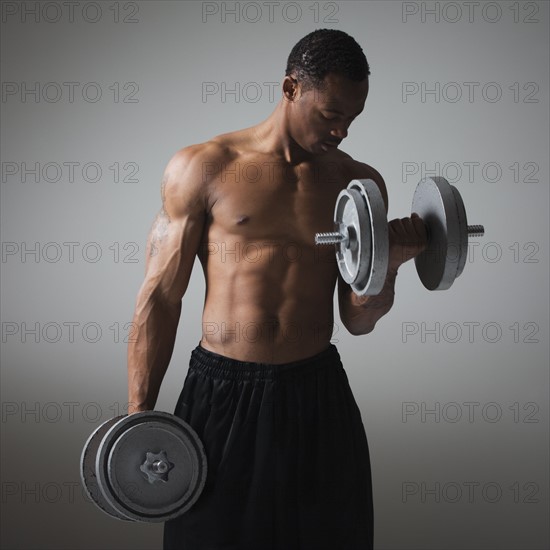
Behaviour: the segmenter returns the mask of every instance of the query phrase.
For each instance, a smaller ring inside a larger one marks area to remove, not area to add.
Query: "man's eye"
[[[324,118],[326,120],[334,120],[338,117],[329,117],[321,113],[322,118]]]

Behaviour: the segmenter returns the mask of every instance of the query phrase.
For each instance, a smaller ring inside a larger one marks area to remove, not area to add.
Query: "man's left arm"
[[[366,334],[372,331],[379,319],[389,312],[394,302],[396,276],[400,265],[420,253],[426,247],[427,237],[423,222],[418,216],[414,215],[410,218],[396,219],[391,221],[388,228],[390,249],[387,276],[382,290],[377,296],[358,296],[338,273],[338,286],[339,308],[341,321],[351,334],[356,335]],[[386,186],[382,177],[374,168],[362,163],[353,163],[357,168],[350,179],[370,178],[379,186],[385,205],[387,215],[389,203]]]
[[[378,320],[390,311],[394,303],[395,287],[395,282],[397,274],[397,268],[393,267],[388,269],[384,286],[382,290],[378,295],[372,296],[359,296],[352,290],[351,286],[344,281],[338,272],[338,287],[339,307],[340,317],[343,324],[351,334],[356,335],[367,334],[373,330]]]

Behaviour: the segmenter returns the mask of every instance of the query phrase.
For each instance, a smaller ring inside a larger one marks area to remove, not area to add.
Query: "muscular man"
[[[426,237],[422,221],[416,216],[390,222],[390,263],[384,290],[376,297],[358,297],[339,275],[333,247],[315,247],[314,234],[332,228],[334,206],[338,193],[354,178],[372,178],[379,186],[387,206],[387,191],[381,175],[371,166],[355,160],[338,148],[354,119],[363,111],[369,88],[369,66],[360,46],[343,31],[321,29],[311,33],[295,44],[288,59],[281,99],[270,116],[258,125],[216,137],[207,142],[183,148],[168,163],[161,186],[162,207],[155,220],[148,240],[146,276],[138,295],[134,318],[139,336],[128,348],[128,388],[132,412],[153,409],[172,353],[184,294],[197,255],[206,279],[201,340],[192,353],[188,373],[174,413],[192,425],[203,442],[208,460],[208,478],[202,495],[189,512],[165,524],[164,548],[187,550],[337,550],[369,549],[373,543],[372,489],[368,446],[363,423],[336,348],[330,341],[333,330],[333,296],[337,279],[340,321],[352,335],[368,334],[393,305],[397,267],[425,249]]]

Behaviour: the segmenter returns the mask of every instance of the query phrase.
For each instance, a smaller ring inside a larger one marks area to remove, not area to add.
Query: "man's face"
[[[314,89],[299,93],[293,104],[290,116],[290,126],[293,139],[305,150],[315,154],[323,155],[339,145],[347,135],[349,127],[355,118],[362,112],[368,92],[368,78],[361,82],[354,82],[343,76],[331,73],[325,77],[322,89]]]

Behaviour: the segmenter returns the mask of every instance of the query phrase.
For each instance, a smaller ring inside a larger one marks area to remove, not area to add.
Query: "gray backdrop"
[[[120,523],[99,512],[83,495],[79,484],[78,461],[84,440],[99,423],[122,411],[126,397],[126,345],[136,294],[143,279],[146,236],[160,204],[159,182],[167,161],[178,148],[263,121],[275,107],[288,53],[300,37],[317,28],[338,28],[350,33],[362,45],[372,69],[370,94],[363,114],[353,124],[342,149],[377,168],[387,181],[390,198],[390,218],[408,216],[414,188],[421,177],[435,173],[445,176],[462,192],[471,222],[485,224],[486,237],[473,240],[466,269],[449,292],[427,292],[418,280],[412,261],[399,270],[394,307],[369,336],[352,337],[336,318],[334,337],[363,417],[371,451],[375,505],[375,544],[380,549],[537,549],[548,548],[548,361],[549,308],[548,285],[549,18],[547,2],[114,2],[29,2],[2,3],[2,548],[161,548],[162,525]],[[197,261],[186,296],[173,357],[156,408],[172,411],[186,374],[190,354],[200,337],[204,281]]]

